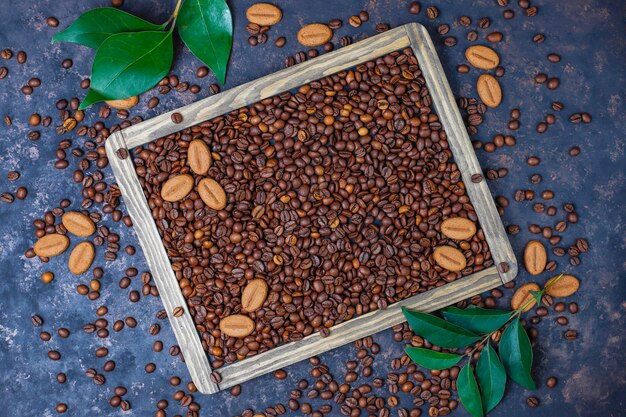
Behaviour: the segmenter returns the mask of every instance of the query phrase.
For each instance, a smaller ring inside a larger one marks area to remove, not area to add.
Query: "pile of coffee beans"
[[[231,362],[269,349],[388,305],[483,269],[494,264],[481,229],[466,240],[450,240],[441,230],[441,222],[453,216],[478,221],[437,115],[433,112],[429,92],[413,52],[408,49],[387,55],[260,102],[162,138],[134,151],[134,162],[153,215],[206,350],[218,358],[217,363]],[[196,157],[188,157],[189,145],[200,139],[211,149],[213,162],[207,173],[225,189],[228,203],[220,211],[207,206],[200,192],[192,191],[181,201],[162,196],[163,185],[173,178],[179,182],[191,174],[197,185],[202,179],[191,166]],[[254,323],[254,330],[237,338],[228,337],[219,322],[242,311],[241,293],[254,277],[267,281],[270,291],[262,307],[248,314]],[[444,245],[461,254],[460,270],[437,261],[435,249]]]

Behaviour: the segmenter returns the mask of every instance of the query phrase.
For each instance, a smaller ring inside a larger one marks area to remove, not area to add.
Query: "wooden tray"
[[[482,172],[440,62],[428,33],[423,26],[413,23],[392,30],[303,63],[233,88],[220,94],[204,99],[176,110],[184,117],[181,124],[173,124],[170,112],[111,134],[106,143],[107,154],[162,300],[194,383],[200,392],[210,394],[233,386],[404,322],[401,306],[428,312],[433,311],[491,289],[514,279],[517,273],[517,263],[486,182],[472,183],[471,176]],[[452,151],[454,159],[460,169],[467,193],[475,209],[494,261],[494,266],[442,286],[391,305],[384,310],[377,310],[352,319],[332,327],[328,337],[323,338],[317,333],[223,367],[219,371],[223,380],[218,384],[212,383],[210,376],[212,369],[170,263],[136,173],[130,150],[159,138],[343,70],[406,47],[411,47],[417,59]]]

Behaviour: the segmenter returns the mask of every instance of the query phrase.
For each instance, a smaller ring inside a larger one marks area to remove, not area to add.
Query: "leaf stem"
[[[170,32],[174,28],[179,11],[182,4],[183,0],[177,0],[177,3],[175,8],[172,14],[168,19],[162,26],[165,29],[171,22]]]
[[[516,309],[512,311],[509,318],[500,328],[493,331],[487,334],[476,344],[472,350],[465,355],[469,357],[470,361],[472,358],[474,353],[490,339],[499,329],[507,326],[512,320],[521,315],[521,313],[532,303],[536,300],[532,298]],[[565,275],[562,273],[545,286],[540,292],[543,297],[544,292],[548,289]]]

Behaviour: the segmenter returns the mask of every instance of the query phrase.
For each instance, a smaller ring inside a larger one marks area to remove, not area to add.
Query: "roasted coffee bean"
[[[128,317],[125,319],[125,323],[128,327],[132,328],[136,327],[137,323],[136,319],[132,317]]]
[[[280,36],[275,40],[274,45],[279,48],[282,48],[286,43],[286,38],[282,36]]]
[[[532,408],[536,408],[539,404],[540,403],[538,399],[535,397],[528,397],[527,400],[527,405]]]
[[[102,385],[106,382],[106,378],[101,374],[97,374],[93,377],[92,381],[93,379],[94,384],[98,385]]]
[[[31,317],[31,322],[34,327],[40,327],[42,326],[44,322],[42,317],[39,315],[36,314]]]
[[[348,22],[350,26],[355,27],[355,28],[360,26],[362,23],[362,21],[359,16],[355,15],[350,17],[349,16]]]
[[[409,5],[408,9],[409,13],[415,15],[419,14],[421,10],[421,6],[420,2],[416,1],[412,1]]]
[[[216,371],[213,371],[210,376],[211,381],[216,384],[219,384],[222,380],[220,373]]]
[[[558,382],[557,378],[553,376],[550,376],[546,381],[546,386],[549,388],[555,388]]]
[[[571,341],[576,340],[577,336],[578,336],[577,331],[573,330],[570,329],[570,330],[565,331],[563,335],[566,340]]]
[[[390,29],[390,25],[386,23],[378,23],[375,28],[377,33],[382,33],[387,31]]]
[[[111,372],[115,369],[116,365],[116,363],[112,360],[107,360],[103,365],[103,370],[106,372]]]
[[[176,124],[180,124],[182,122],[183,118],[181,114],[177,112],[173,112],[175,113],[172,113],[171,118],[172,122]]]
[[[559,86],[560,82],[561,81],[557,78],[552,78],[547,81],[547,88],[551,90],[555,90]]]
[[[8,192],[3,192],[5,193],[0,194],[0,201],[2,201],[4,203],[9,203],[7,204],[13,203],[15,199],[14,195]]]
[[[433,6],[429,6],[426,11],[427,15],[428,18],[432,20],[436,19],[438,17],[439,13],[439,11],[437,7]]]

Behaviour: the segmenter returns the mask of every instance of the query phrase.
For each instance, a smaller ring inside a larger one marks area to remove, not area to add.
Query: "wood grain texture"
[[[409,24],[324,55],[175,110],[183,116],[182,124],[171,123],[171,112],[127,128],[110,136],[106,144],[107,154],[138,235],[139,240],[168,313],[180,305],[186,310],[182,318],[169,318],[193,379],[200,392],[213,393],[388,328],[405,321],[400,307],[415,308],[425,312],[432,311],[498,286],[513,279],[517,272],[517,264],[486,182],[471,183],[471,174],[482,173],[452,93],[430,38],[424,27],[418,24]],[[495,266],[435,289],[396,303],[384,310],[375,311],[334,326],[326,339],[315,333],[299,341],[283,345],[219,369],[223,380],[218,386],[210,381],[211,367],[186,305],[133,166],[132,157],[121,160],[114,153],[120,148],[131,149],[172,133],[340,71],[411,45],[427,82],[436,110],[446,131],[454,158],[459,167],[469,196],[475,208],[495,262],[508,262],[510,269],[501,275]]]
[[[209,379],[212,371],[208,358],[203,348],[192,318],[188,310],[186,301],[180,290],[179,286],[163,244],[137,176],[130,152],[126,159],[121,159],[116,155],[117,149],[127,149],[123,132],[116,132],[109,137],[105,145],[109,161],[121,191],[140,243],[156,284],[178,343],[193,380],[199,391],[208,394],[218,392],[220,388]],[[180,317],[174,317],[173,312],[176,307],[184,308],[184,314]]]
[[[518,265],[503,225],[485,179],[477,183],[471,182],[471,175],[476,174],[484,175],[476,156],[452,92],[433,44],[425,28],[418,24],[403,25],[411,41],[411,46],[416,56],[430,92],[437,113],[446,132],[448,141],[455,161],[459,168],[469,197],[475,209],[496,266],[505,261],[509,268],[507,272],[499,272],[503,283],[513,280],[518,273]]]
[[[222,378],[219,389],[225,389],[256,377],[284,367],[397,325],[405,321],[401,308],[404,307],[425,312],[431,312],[485,291],[495,288],[502,284],[498,273],[495,267],[491,267],[456,281],[396,303],[383,310],[377,310],[349,320],[332,327],[329,337],[322,338],[319,333],[312,334],[299,341],[282,345],[260,354],[234,363],[219,370]]]

